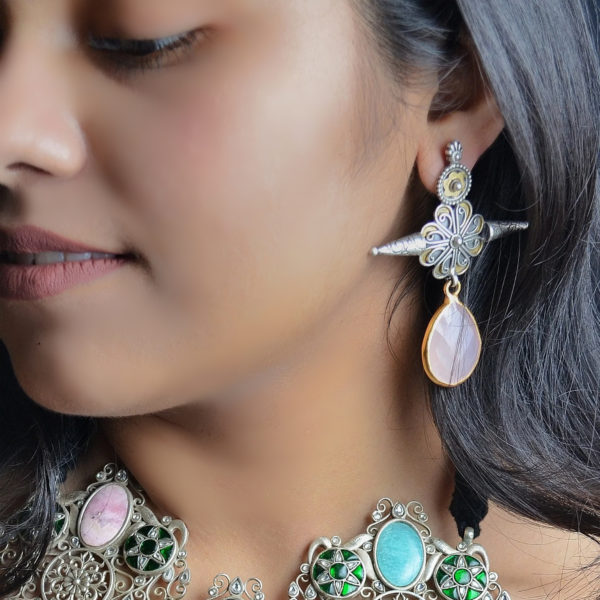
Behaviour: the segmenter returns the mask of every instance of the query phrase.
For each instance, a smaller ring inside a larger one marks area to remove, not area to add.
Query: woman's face
[[[156,410],[224,393],[285,360],[337,313],[338,306],[379,278],[382,312],[400,267],[369,256],[370,247],[388,239],[395,220],[402,213],[402,199],[427,113],[428,98],[421,92],[405,93],[403,103],[393,99],[391,85],[367,43],[350,0],[53,0],[32,2],[7,0],[4,41],[0,56],[0,184],[0,226],[10,228],[33,224],[85,245],[113,253],[135,252],[138,258],[92,280],[39,299],[0,299],[0,332],[22,387],[39,403],[63,412],[100,415],[123,415]],[[205,28],[189,48],[180,48],[147,70],[133,71],[137,58],[105,49],[91,49],[86,37],[157,38]]]

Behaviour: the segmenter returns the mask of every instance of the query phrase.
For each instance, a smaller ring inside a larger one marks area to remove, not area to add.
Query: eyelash
[[[115,75],[139,72],[161,68],[169,57],[177,57],[184,54],[206,31],[202,29],[197,29],[183,34],[154,39],[129,39],[88,37],[88,43],[92,50],[99,52],[106,60],[110,71]]]

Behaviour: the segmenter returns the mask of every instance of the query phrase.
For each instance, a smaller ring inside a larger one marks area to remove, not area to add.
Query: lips
[[[90,282],[111,272],[129,263],[134,256],[130,253],[124,254],[96,247],[86,246],[35,226],[23,226],[12,230],[0,229],[0,257],[5,257],[0,263],[0,298],[11,300],[37,300],[61,293],[70,288]],[[6,261],[7,257],[17,254],[24,255],[54,253],[90,255],[85,260],[68,262],[58,262],[47,264],[18,264]]]
[[[83,245],[77,242],[68,239],[36,226],[28,225],[13,229],[0,229],[0,252],[25,253],[35,253],[51,251],[70,253],[106,253],[120,255],[120,252]]]

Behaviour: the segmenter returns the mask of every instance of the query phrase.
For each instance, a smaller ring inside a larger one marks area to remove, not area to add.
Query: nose
[[[18,186],[25,177],[30,177],[34,174],[67,178],[71,178],[81,170],[86,161],[86,149],[85,138],[75,114],[73,87],[68,84],[73,76],[68,67],[68,61],[55,49],[50,49],[47,43],[42,45],[31,37],[23,36],[4,49],[0,59],[0,184],[10,187]]]

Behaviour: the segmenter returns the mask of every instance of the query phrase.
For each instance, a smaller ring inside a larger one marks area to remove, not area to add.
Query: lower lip
[[[68,289],[84,283],[89,282],[117,269],[127,263],[129,259],[120,257],[112,259],[94,259],[83,261],[64,262],[45,265],[23,265],[0,263],[0,298],[16,300],[36,300],[59,294]]]

